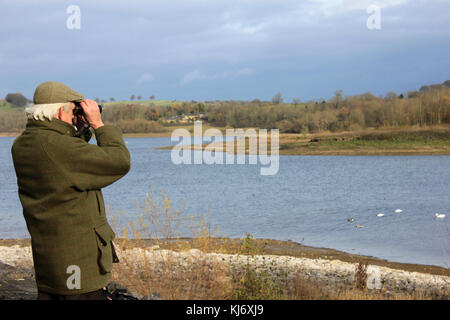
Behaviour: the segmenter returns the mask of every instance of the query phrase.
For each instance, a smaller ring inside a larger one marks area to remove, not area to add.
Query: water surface
[[[177,208],[185,201],[185,215],[209,213],[212,231],[219,226],[219,236],[242,237],[248,232],[257,238],[288,239],[308,245],[325,247],[388,259],[392,261],[449,266],[450,240],[448,229],[450,216],[450,156],[281,156],[278,175],[271,176],[260,176],[261,165],[175,165],[170,161],[170,150],[156,150],[157,147],[171,145],[170,138],[127,138],[127,143],[132,159],[131,170],[124,178],[103,190],[105,201],[116,215],[122,210],[121,221],[136,220],[139,215],[136,202],[143,203],[145,196],[152,188],[165,191]],[[0,238],[29,237],[22,215],[10,150],[14,138],[4,137],[0,139],[0,225]],[[437,212],[447,214],[447,219],[439,220],[433,216]],[[353,223],[346,222],[349,217],[356,219]],[[399,208],[404,211],[400,214],[393,212]],[[382,218],[375,216],[381,212],[386,215]],[[356,225],[364,225],[360,230]],[[124,226],[119,222],[119,229]]]

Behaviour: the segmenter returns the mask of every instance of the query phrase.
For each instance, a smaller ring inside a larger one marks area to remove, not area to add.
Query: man
[[[113,261],[118,262],[112,241],[115,235],[107,221],[101,188],[108,186],[124,176],[130,169],[130,155],[124,143],[121,130],[116,127],[103,124],[99,107],[95,101],[85,100],[83,96],[62,83],[56,82],[45,82],[36,88],[32,106],[26,109],[28,118],[25,131],[14,142],[12,148],[12,156],[17,177],[19,197],[23,208],[23,214],[30,234],[38,294],[38,299],[104,299],[107,291],[103,289],[109,282]],[[77,118],[74,114],[75,101],[80,103],[85,115],[83,120],[94,129],[98,145],[88,143],[77,135]]]

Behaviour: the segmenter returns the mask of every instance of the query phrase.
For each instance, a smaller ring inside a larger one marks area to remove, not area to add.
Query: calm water
[[[450,156],[358,156],[354,157],[310,156],[281,156],[278,175],[272,176],[260,176],[260,165],[172,165],[169,150],[154,150],[158,147],[170,145],[170,138],[136,138],[127,140],[132,159],[132,168],[128,175],[118,182],[104,189],[105,202],[116,216],[122,210],[121,221],[136,220],[139,215],[136,202],[143,204],[145,196],[152,188],[165,191],[177,208],[186,201],[185,215],[209,213],[209,220],[213,230],[218,226],[220,236],[243,237],[247,231],[257,238],[288,239],[308,245],[333,248],[349,252],[385,258],[393,261],[450,266],[449,222],[450,218]],[[14,138],[0,138],[0,192],[0,238],[29,237],[22,215],[10,150]],[[433,217],[436,212],[448,214],[444,220]],[[349,217],[356,219],[353,223],[346,222]],[[385,217],[376,217],[379,212],[385,213]],[[400,214],[393,212],[399,208],[404,211]],[[359,224],[365,225],[362,229],[355,228]]]

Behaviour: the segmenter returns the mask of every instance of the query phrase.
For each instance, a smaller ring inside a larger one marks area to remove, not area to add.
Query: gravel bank
[[[308,258],[267,254],[251,257],[220,253],[208,253],[195,249],[180,252],[164,249],[156,246],[142,248],[136,247],[123,250],[117,249],[118,254],[122,261],[131,261],[135,268],[145,265],[157,268],[163,261],[171,261],[175,268],[185,268],[194,261],[200,260],[215,263],[234,265],[244,265],[249,261],[257,268],[264,268],[274,275],[279,276],[287,273],[287,281],[298,274],[305,278],[325,284],[341,287],[353,285],[355,281],[355,272],[357,264],[334,259]],[[36,293],[34,281],[32,255],[30,245],[16,245],[0,246],[0,299],[33,299]],[[389,291],[411,293],[422,293],[426,296],[438,293],[441,298],[448,299],[450,284],[450,276],[440,275],[394,269],[370,264],[367,269],[369,287],[376,288],[380,286]]]

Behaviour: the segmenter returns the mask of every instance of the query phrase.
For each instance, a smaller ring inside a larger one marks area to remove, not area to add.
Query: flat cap
[[[84,100],[84,96],[81,94],[76,92],[64,84],[54,81],[49,81],[41,84],[36,88],[33,99],[33,103],[36,104],[64,103],[69,102],[80,102]]]

